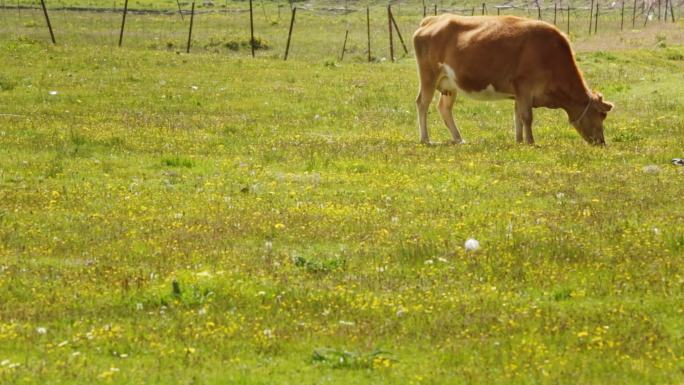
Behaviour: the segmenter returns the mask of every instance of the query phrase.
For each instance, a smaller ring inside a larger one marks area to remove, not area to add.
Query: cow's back
[[[576,69],[568,41],[556,28],[544,22],[509,16],[502,17],[490,16],[467,17],[446,14],[424,19],[413,37],[417,61],[420,71],[439,73],[441,63],[447,64],[457,75],[459,84],[462,89],[478,91],[491,85],[505,93],[513,93],[514,80],[528,75],[533,68],[535,76],[551,77],[554,72],[572,72]]]

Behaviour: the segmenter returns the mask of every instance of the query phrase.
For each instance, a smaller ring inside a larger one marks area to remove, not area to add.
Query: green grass
[[[468,145],[419,146],[413,102],[418,84],[410,56],[394,64],[338,63],[320,50],[301,51],[309,61],[204,52],[189,55],[142,46],[120,49],[68,43],[55,47],[34,36],[10,32],[0,38],[0,336],[0,384],[158,383],[163,384],[376,384],[680,384],[684,367],[684,213],[681,196],[684,171],[668,162],[684,155],[683,48],[678,46],[626,51],[583,53],[578,58],[589,83],[617,105],[607,120],[607,148],[587,146],[559,111],[536,110],[536,148],[514,144],[510,102],[486,103],[460,99],[454,111]],[[433,108],[429,122],[433,140],[446,141],[449,135]],[[462,244],[470,237],[480,240],[481,250],[466,253]]]

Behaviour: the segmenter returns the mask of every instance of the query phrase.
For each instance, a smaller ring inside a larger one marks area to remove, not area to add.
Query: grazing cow
[[[594,144],[604,144],[603,121],[614,105],[604,101],[601,94],[589,90],[575,62],[569,41],[556,27],[544,22],[509,16],[484,16],[466,17],[446,14],[424,18],[413,37],[420,83],[417,105],[421,143],[429,143],[427,124],[427,111],[436,89],[441,92],[438,109],[451,134],[454,143],[463,143],[462,139],[452,115],[453,104],[457,91],[477,100],[515,99],[515,127],[517,143],[523,142],[523,131],[527,144],[534,144],[532,132],[532,107],[562,108],[567,112],[570,122],[587,142]]]

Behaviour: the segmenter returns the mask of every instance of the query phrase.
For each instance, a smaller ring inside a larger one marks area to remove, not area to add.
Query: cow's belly
[[[509,99],[514,96],[509,94],[499,92],[494,89],[493,85],[489,84],[485,89],[479,91],[473,92],[468,92],[461,89],[457,90],[462,94],[472,99],[486,101],[500,100],[505,99]]]
[[[441,64],[441,75],[438,83],[437,88],[441,93],[450,92],[459,93],[475,100],[490,101],[514,98],[514,95],[497,91],[492,84],[490,84],[482,90],[475,91],[471,90],[465,90],[458,85],[457,76],[453,69],[448,64]]]

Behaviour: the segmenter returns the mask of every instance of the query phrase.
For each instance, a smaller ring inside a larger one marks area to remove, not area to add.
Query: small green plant
[[[637,133],[633,131],[620,131],[611,139],[615,142],[633,142],[637,141],[641,139],[641,136]]]
[[[218,36],[212,36],[204,46],[207,49],[214,49],[219,47],[223,47],[233,51],[238,51],[242,49],[250,49],[250,37],[238,36],[237,38],[229,39]],[[255,35],[254,40],[254,50],[266,50],[270,49],[270,44],[263,38]]]
[[[365,353],[329,348],[314,349],[311,359],[313,363],[326,365],[336,369],[377,369],[390,367],[397,362],[389,351],[375,350],[371,352]]]
[[[16,82],[10,78],[6,75],[2,74],[0,74],[0,91],[8,91],[13,90],[16,86]]]
[[[346,260],[340,257],[333,258],[324,260],[318,260],[311,258],[306,258],[302,256],[294,256],[293,259],[294,265],[305,270],[310,273],[328,273],[339,270],[343,269],[346,265]]]
[[[162,165],[170,167],[182,167],[189,168],[193,167],[194,163],[189,159],[183,157],[177,156],[172,156],[174,157],[169,157],[162,159]]]
[[[563,288],[556,290],[553,294],[553,299],[556,301],[561,301],[568,300],[572,298],[572,289],[568,288]]]
[[[672,50],[668,50],[666,54],[666,58],[669,60],[677,61],[681,61],[684,60],[684,53],[683,53],[679,51]]]

